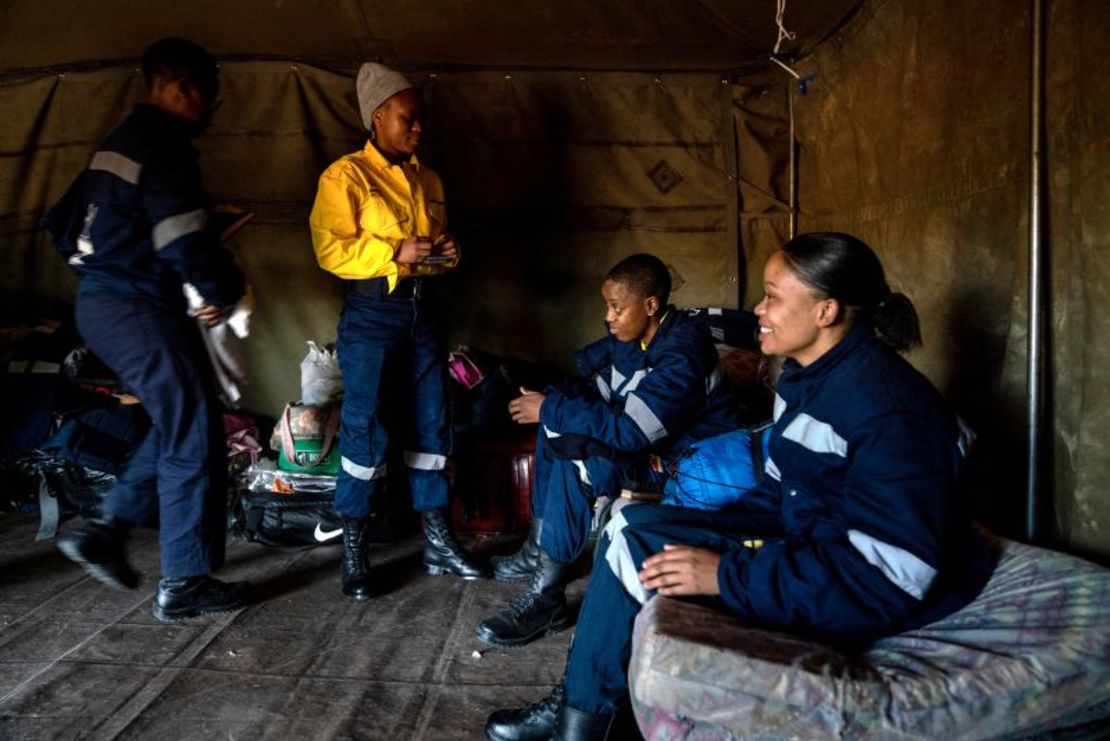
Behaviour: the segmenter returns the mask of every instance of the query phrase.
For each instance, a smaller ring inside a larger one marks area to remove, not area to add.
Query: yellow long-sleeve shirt
[[[345,156],[330,165],[320,177],[316,199],[310,217],[310,228],[317,261],[322,268],[344,279],[386,278],[391,293],[401,278],[442,274],[456,266],[458,258],[436,265],[396,263],[395,254],[403,240],[414,237],[426,237],[434,241],[445,233],[446,218],[442,185],[437,173],[419,163],[415,156],[402,164],[392,164],[368,141],[363,150]]]

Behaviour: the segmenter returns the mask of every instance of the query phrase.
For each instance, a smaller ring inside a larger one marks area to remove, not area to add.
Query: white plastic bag
[[[302,361],[300,366],[301,378],[301,403],[311,405],[319,405],[338,400],[343,394],[343,381],[335,349],[330,346],[320,348],[315,341],[308,341],[309,352]]]

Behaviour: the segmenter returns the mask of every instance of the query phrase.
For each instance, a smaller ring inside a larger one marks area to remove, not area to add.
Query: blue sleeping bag
[[[771,424],[752,429],[742,428],[698,441],[688,448],[669,467],[670,476],[664,486],[662,504],[709,510],[721,509],[737,502],[759,482],[770,438]]]

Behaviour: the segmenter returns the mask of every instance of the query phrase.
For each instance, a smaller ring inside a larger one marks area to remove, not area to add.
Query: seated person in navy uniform
[[[550,387],[543,393],[527,391],[510,403],[510,413],[518,424],[539,422],[530,532],[519,553],[493,561],[495,576],[501,580],[530,580],[524,590],[502,611],[478,624],[478,638],[498,647],[517,646],[566,627],[569,619],[564,590],[574,561],[584,551],[591,528],[593,500],[598,496],[618,496],[622,488],[662,491],[665,465],[695,441],[736,428],[739,424],[739,405],[722,373],[714,343],[703,325],[668,304],[671,282],[667,266],[653,255],[633,254],[612,268],[601,286],[609,335],[576,353],[577,368],[588,382]]]
[[[218,104],[218,64],[205,50],[188,40],[171,38],[154,43],[142,58],[147,96],[97,150],[88,166],[45,220],[59,248],[81,280],[76,299],[76,326],[90,348],[140,401],[154,423],[103,502],[102,516],[61,537],[58,548],[96,578],[116,588],[136,588],[140,575],[127,563],[125,543],[129,529],[157,519],[160,528],[161,576],[152,610],[158,619],[171,620],[239,608],[249,600],[249,583],[219,581],[208,575],[223,563],[226,526],[227,468],[225,442],[213,375],[196,321],[189,315],[183,284],[191,283],[205,303],[192,313],[210,326],[220,323],[245,293],[245,281],[212,223],[192,138],[203,131]]]
[[[621,509],[607,525],[597,547],[602,551],[590,579],[562,683],[546,698],[526,708],[495,711],[485,726],[490,739],[603,739],[609,733],[614,716],[626,700],[633,622],[643,603],[655,594],[694,599],[731,613],[750,625],[801,634],[852,649],[939,619],[968,603],[981,589],[994,566],[988,548],[973,530],[969,506],[956,486],[963,438],[957,420],[930,382],[896,352],[921,342],[916,314],[908,298],[889,289],[877,255],[859,239],[835,232],[801,235],[769,258],[764,274],[766,294],[757,307],[762,352],[786,358],[776,389],[774,417],[764,480],[731,509],[713,511],[667,506],[630,505]]]

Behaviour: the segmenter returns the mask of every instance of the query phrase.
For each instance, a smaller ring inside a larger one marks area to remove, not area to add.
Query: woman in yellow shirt
[[[458,265],[459,247],[447,232],[442,185],[436,173],[421,164],[415,154],[422,131],[424,104],[418,89],[401,74],[376,63],[362,65],[356,83],[361,119],[370,136],[365,148],[335,161],[321,176],[309,224],[319,266],[347,281],[346,299],[338,327],[338,357],[345,381],[340,433],[341,464],[334,504],[344,521],[343,594],[360,601],[372,595],[365,537],[372,502],[384,489],[390,436],[404,420],[404,463],[407,469],[414,508],[420,512],[427,541],[423,557],[426,570],[433,574],[451,573],[466,579],[489,577],[488,569],[470,561],[449,530],[448,489],[445,467],[451,446],[444,367],[445,345],[432,294],[437,277]]]

